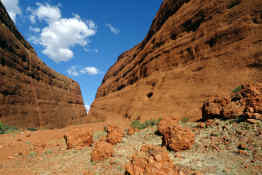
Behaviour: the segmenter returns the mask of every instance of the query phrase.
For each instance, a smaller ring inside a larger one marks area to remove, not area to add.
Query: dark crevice
[[[126,87],[126,85],[121,85],[117,87],[117,91],[119,91]]]
[[[219,43],[225,42],[230,43],[244,39],[243,33],[242,30],[237,28],[238,29],[235,29],[231,31],[226,31],[222,33],[214,34],[216,35],[212,37],[212,38],[205,42],[211,47],[211,48],[218,44]]]
[[[11,52],[14,52],[14,49],[10,46],[6,40],[1,40],[0,38],[0,48],[7,50]]]
[[[252,19],[253,23],[258,24],[262,24],[262,10],[257,10],[259,11],[255,11],[255,13]]]
[[[188,54],[189,59],[194,59],[195,58],[194,54],[192,50],[192,48],[187,48],[186,50]]]
[[[0,92],[1,93],[5,96],[14,95],[16,95],[18,90],[18,88],[16,87],[14,88],[12,88],[6,89]]]
[[[197,72],[205,68],[201,66],[198,67],[192,70],[192,72]]]
[[[227,8],[230,9],[240,4],[241,2],[241,0],[230,0],[232,1],[228,4]]]
[[[175,33],[171,33],[170,37],[172,40],[176,40],[177,38],[177,34]]]
[[[153,94],[154,96],[153,92],[149,92],[147,95],[148,98],[152,98]]]
[[[148,72],[148,70],[146,66],[143,66],[141,67],[140,76],[144,78],[148,76],[147,70]]]
[[[183,24],[182,24],[186,31],[189,32],[193,31],[193,32],[197,31],[197,30],[200,26],[203,21],[205,20],[205,16],[203,11],[198,12],[192,19],[191,19],[187,21]]]
[[[249,64],[248,67],[257,69],[261,69],[262,71],[262,61],[261,63],[255,62],[256,63]]]
[[[159,41],[155,43],[153,47],[153,49],[155,49],[160,47],[165,43],[163,41]]]
[[[3,66],[7,65],[6,64],[6,62],[4,58],[0,58],[0,64]]]

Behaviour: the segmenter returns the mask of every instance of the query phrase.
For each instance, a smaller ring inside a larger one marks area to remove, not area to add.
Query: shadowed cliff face
[[[95,120],[109,118],[121,118],[125,117],[129,119],[174,116],[178,118],[189,117],[193,119],[199,119],[201,116],[201,106],[203,101],[207,98],[216,94],[224,95],[243,83],[262,81],[262,0],[164,0],[152,24],[148,34],[142,42],[133,48],[119,56],[118,60],[108,71],[104,78],[102,83],[97,92],[96,98],[87,117]]]
[[[63,127],[69,124],[81,122],[86,115],[86,111],[84,107],[79,85],[72,80],[56,72],[48,67],[39,59],[34,50],[28,42],[24,40],[23,36],[18,32],[14,24],[8,15],[2,3],[0,1],[0,121],[6,124],[13,125],[20,127]]]

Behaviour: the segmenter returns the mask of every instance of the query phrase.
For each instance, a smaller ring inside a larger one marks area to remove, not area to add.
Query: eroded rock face
[[[179,175],[178,171],[170,158],[169,159],[168,152],[164,148],[156,146],[148,145],[143,145],[140,151],[133,155],[130,161],[126,166],[126,172],[130,174],[131,175],[167,175],[165,174],[174,175]]]
[[[24,40],[23,36],[18,32],[14,24],[8,15],[2,3],[0,1],[0,121],[9,125],[13,125],[19,127],[63,127],[69,124],[81,122],[86,115],[86,111],[84,107],[81,93],[79,85],[74,81],[56,72],[47,66],[40,60],[34,50],[28,42]]]
[[[91,146],[93,143],[93,133],[92,129],[88,128],[75,128],[64,135],[64,137],[67,147],[67,149],[78,148],[80,148],[86,146]]]
[[[105,119],[109,116],[113,116],[114,119],[126,117],[132,119],[140,118],[145,119],[154,117],[177,116],[178,118],[187,117],[195,119],[200,119],[202,114],[201,109],[204,99],[218,94],[224,96],[229,91],[241,84],[258,81],[262,82],[262,8],[262,0],[243,0],[239,1],[227,0],[164,0],[152,24],[148,34],[143,41],[132,49],[120,55],[117,61],[108,71],[104,78],[102,83],[97,92],[95,101],[92,105],[89,113],[89,117],[95,119]]]
[[[164,119],[162,120],[161,120],[158,126],[158,130],[161,135],[163,135],[163,145],[164,145],[169,149],[177,152],[180,151],[190,149],[193,145],[195,140],[195,136],[193,132],[188,128],[184,128],[177,123],[176,121],[168,119]]]
[[[204,102],[202,109],[203,111],[203,115],[202,120],[207,120],[211,118],[231,119],[235,119],[240,117],[244,117],[254,119],[258,119],[262,120],[262,84],[260,83],[256,83],[258,84],[251,84],[243,85],[239,86],[237,90],[239,92],[233,92],[230,96],[226,97],[213,97]]]

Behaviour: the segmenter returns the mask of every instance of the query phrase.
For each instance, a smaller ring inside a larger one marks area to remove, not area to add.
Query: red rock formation
[[[135,133],[139,131],[139,129],[131,127],[129,127],[127,131],[127,135],[131,135],[130,136],[135,134]]]
[[[158,130],[161,135],[163,135],[163,145],[167,146],[167,148],[177,152],[180,151],[190,149],[193,145],[195,140],[195,136],[193,132],[188,128],[184,128],[179,125],[176,121],[168,119],[162,119],[158,125]]]
[[[121,142],[124,135],[124,131],[120,128],[116,126],[109,125],[106,127],[107,135],[106,141],[114,145]]]
[[[132,49],[120,55],[117,61],[109,70],[105,76],[101,85],[98,90],[95,100],[88,115],[90,119],[105,119],[110,116],[115,119],[124,117],[135,119],[138,117],[145,119],[155,117],[178,116],[178,118],[189,117],[196,119],[200,119],[202,102],[207,98],[216,94],[224,95],[229,91],[241,84],[258,81],[262,82],[262,0],[257,0],[164,0],[152,24],[148,34],[144,40]]]
[[[113,145],[109,143],[102,140],[98,142],[95,145],[91,154],[91,160],[95,162],[100,161],[102,161],[113,156],[114,152],[114,150]]]
[[[89,128],[75,128],[64,135],[64,137],[67,147],[67,149],[78,148],[80,148],[86,146],[91,146],[93,143],[93,131]]]
[[[166,175],[164,174],[176,175],[180,174],[178,170],[175,166],[171,160],[168,155],[168,153],[165,148],[149,145],[144,145],[139,152],[135,153],[130,161],[126,166],[126,170],[127,174],[134,175]]]
[[[34,50],[28,42],[24,40],[23,36],[18,32],[14,24],[8,15],[2,3],[0,1],[0,83],[0,121],[6,124],[13,125],[20,127],[63,127],[69,124],[80,122],[86,115],[86,111],[84,107],[79,85],[74,81],[56,72],[44,64],[38,57]]]
[[[204,102],[202,109],[203,111],[203,118],[201,119],[206,120],[211,118],[234,119],[241,117],[262,120],[262,83],[258,83],[254,85],[245,85],[239,86],[236,90],[239,92],[234,92],[228,97],[215,97],[211,98]],[[248,120],[251,121],[253,120]]]

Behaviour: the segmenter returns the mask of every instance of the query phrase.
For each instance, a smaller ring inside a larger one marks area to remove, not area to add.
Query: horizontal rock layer
[[[262,0],[164,0],[152,24],[148,34],[142,42],[130,50],[120,55],[116,63],[109,69],[104,78],[102,83],[97,92],[96,98],[89,113],[89,119],[99,120],[108,118],[125,117],[133,119],[157,117],[175,116],[179,118],[187,117],[194,119],[201,119],[201,103],[209,97],[216,94],[223,95],[231,91],[236,87],[242,84],[251,82],[262,81]]]
[[[8,15],[2,3],[0,1],[0,121],[6,124],[13,125],[19,127],[62,127],[74,123],[79,123],[86,115],[86,111],[84,107],[79,85],[74,81],[56,72],[50,68],[40,60],[34,50],[28,42],[24,40],[23,36],[18,32],[14,24]]]

